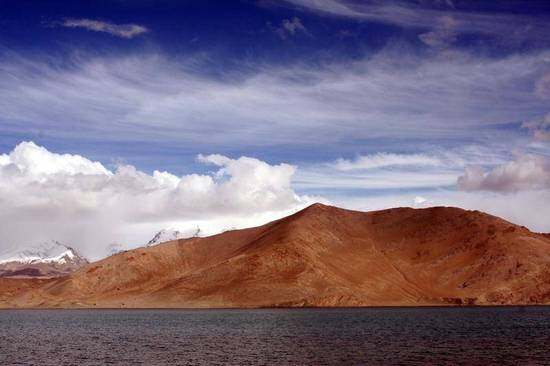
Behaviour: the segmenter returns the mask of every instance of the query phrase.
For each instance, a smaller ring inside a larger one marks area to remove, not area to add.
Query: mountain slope
[[[349,306],[461,304],[511,304],[550,303],[550,240],[546,237],[492,216],[478,212],[442,207],[423,209],[400,208],[365,213],[316,204],[289,217],[255,228],[231,231],[205,238],[184,239],[121,253],[84,267],[69,276],[52,281],[10,297],[5,297],[4,306],[93,307],[251,307],[274,306]]]
[[[50,241],[43,243],[23,248],[16,248],[0,253],[0,277],[57,277],[62,276],[74,271],[89,262],[74,249],[55,241]]]

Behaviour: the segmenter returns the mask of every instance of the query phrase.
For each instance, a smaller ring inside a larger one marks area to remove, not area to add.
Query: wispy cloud
[[[359,156],[353,160],[340,158],[335,162],[330,165],[338,170],[343,171],[370,169],[395,166],[437,166],[442,164],[441,160],[436,157],[430,156],[423,154],[404,154],[382,153],[376,153],[378,154]]]
[[[149,30],[143,26],[135,24],[116,24],[100,20],[86,19],[85,18],[81,19],[68,18],[59,23],[62,27],[77,28],[81,28],[92,31],[107,33],[122,38],[130,39],[145,33]]]
[[[454,52],[443,56],[419,57],[399,49],[389,48],[369,58],[354,62],[336,62],[317,67],[297,64],[283,67],[257,67],[218,80],[201,74],[202,64],[193,60],[171,60],[159,55],[148,54],[123,58],[75,57],[75,62],[66,68],[54,68],[51,63],[11,56],[0,59],[0,102],[2,129],[21,133],[36,130],[67,138],[99,138],[111,141],[136,141],[153,139],[160,142],[177,141],[199,151],[206,138],[212,146],[237,147],[243,144],[276,146],[282,143],[317,144],[325,146],[342,146],[341,141],[359,141],[367,139],[398,138],[410,141],[421,138],[452,139],[472,139],[482,135],[485,128],[504,122],[523,121],[548,112],[547,101],[537,96],[534,84],[549,66],[548,52],[497,58],[475,57],[467,53]],[[212,131],[226,131],[222,134],[213,134]]]
[[[439,6],[427,6],[421,2],[416,3],[399,1],[386,2],[380,1],[322,0],[285,0],[286,3],[303,9],[328,15],[385,23],[405,27],[436,29],[434,33],[425,33],[424,37],[429,41],[444,36],[441,19],[451,14],[455,22],[453,32],[471,32],[499,36],[506,34],[510,37],[517,37],[546,40],[550,26],[547,20],[532,16],[511,15],[500,13],[492,13],[468,12],[457,10],[452,2],[440,2]],[[450,32],[445,36],[450,38]]]
[[[428,45],[432,47],[439,48],[443,48],[449,46],[457,40],[457,34],[456,29],[457,23],[452,16],[441,16],[438,20],[436,27],[432,30],[425,33],[423,33],[418,36],[421,41]]]
[[[549,113],[542,117],[534,118],[530,120],[523,123],[522,127],[528,129],[532,134],[534,139],[538,141],[550,141],[550,113]]]
[[[393,191],[393,195],[399,191],[421,189],[439,189],[444,187],[451,188],[456,186],[457,180],[464,172],[464,168],[475,165],[481,165],[490,169],[506,162],[510,157],[506,151],[499,151],[493,146],[464,146],[454,149],[432,148],[425,152],[402,154],[381,152],[367,155],[360,155],[353,159],[338,159],[330,163],[303,165],[296,174],[295,186],[302,191],[313,191],[325,195],[330,195],[332,191],[361,191],[365,193],[377,194],[381,191]]]
[[[536,81],[535,87],[536,95],[541,98],[543,99],[550,100],[550,72],[546,72],[539,80]]]

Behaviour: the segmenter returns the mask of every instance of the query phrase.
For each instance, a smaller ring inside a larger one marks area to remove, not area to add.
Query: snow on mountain
[[[124,246],[122,244],[118,243],[113,243],[109,245],[108,245],[106,249],[107,255],[109,256],[117,254],[125,251],[126,250]]]
[[[170,229],[164,229],[155,234],[153,238],[148,242],[146,246],[153,246],[164,242],[181,239],[200,236],[201,229],[197,227],[193,232],[183,232],[178,230]]]
[[[69,264],[73,263],[77,264],[87,262],[76,250],[70,247],[53,240],[38,245],[34,245],[26,247],[13,248],[0,253],[0,264],[11,263],[34,264],[44,263],[47,264]]]

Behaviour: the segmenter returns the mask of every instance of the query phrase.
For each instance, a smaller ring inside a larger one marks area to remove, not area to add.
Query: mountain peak
[[[170,241],[188,238],[193,237],[199,237],[201,233],[200,227],[197,227],[195,231],[191,233],[192,232],[183,232],[178,230],[172,229],[163,229],[156,233],[150,241],[146,245],[147,247],[154,246],[158,244]]]
[[[39,277],[54,277],[66,274],[88,263],[88,260],[78,253],[73,247],[66,245],[54,240],[50,240],[36,245],[31,245],[24,247],[13,248],[0,254],[0,277],[26,276]]]
[[[316,202],[297,212],[296,214],[300,215],[301,214],[315,214],[313,215],[328,213],[332,211],[346,211],[346,210],[333,206],[327,205],[322,203]]]
[[[305,208],[305,210],[324,210],[332,208],[336,208],[333,206],[327,205],[319,202],[315,202],[317,203],[314,203]]]
[[[54,263],[65,264],[73,262],[77,262],[88,261],[83,257],[73,248],[54,240],[50,240],[42,243],[21,248],[14,248],[0,254],[0,264],[14,262],[30,264],[39,263]]]

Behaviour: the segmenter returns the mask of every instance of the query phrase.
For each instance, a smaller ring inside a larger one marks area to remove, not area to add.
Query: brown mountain
[[[422,209],[400,208],[371,212],[357,212],[316,204],[293,215],[256,228],[232,231],[209,237],[180,240],[121,253],[88,265],[66,277],[41,282],[0,285],[0,298],[0,307],[232,307],[418,305],[461,304],[550,304],[550,239],[496,217],[476,211],[444,207]]]

